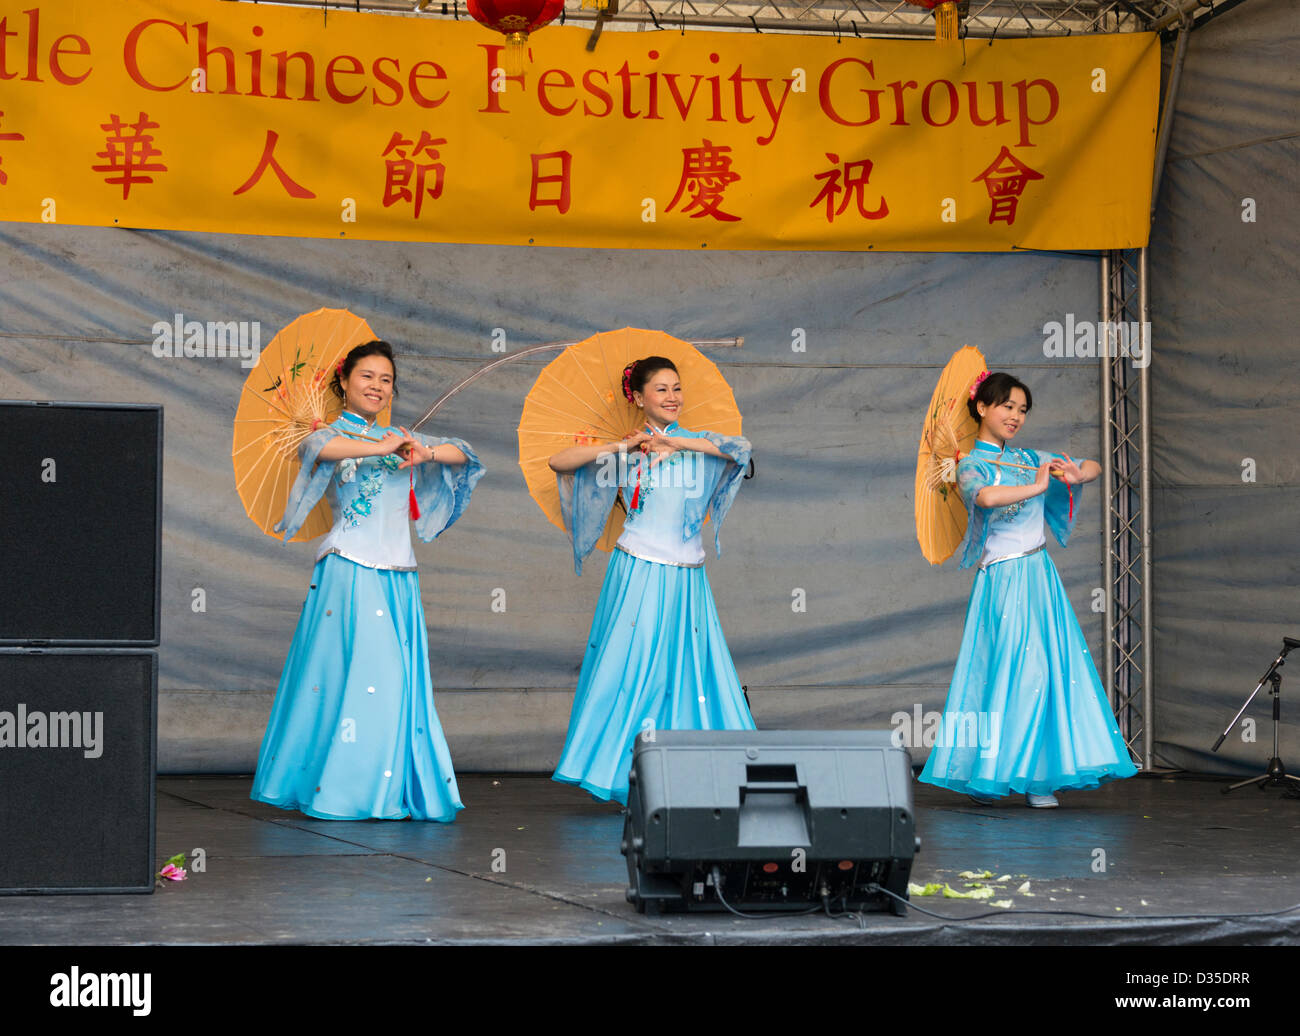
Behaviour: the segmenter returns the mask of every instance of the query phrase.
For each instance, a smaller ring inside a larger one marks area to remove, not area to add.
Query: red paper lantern
[[[522,71],[522,55],[530,32],[547,24],[560,14],[564,6],[564,0],[467,0],[467,8],[474,19],[485,26],[501,33],[507,37],[507,70],[513,72]]]

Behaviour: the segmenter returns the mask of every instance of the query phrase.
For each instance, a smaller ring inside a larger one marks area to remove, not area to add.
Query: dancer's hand
[[[650,464],[651,468],[682,448],[675,438],[664,435],[649,436],[647,443],[642,447],[645,452],[653,455]]]
[[[382,456],[390,454],[399,454],[405,457],[414,441],[403,429],[403,434],[391,431],[386,432],[382,438],[375,446],[376,456]]]
[[[1061,481],[1068,485],[1076,485],[1086,480],[1081,467],[1066,454],[1064,454],[1065,460],[1054,460],[1052,474]]]
[[[1036,495],[1044,493],[1048,490],[1052,476],[1052,466],[1061,463],[1053,458],[1041,464],[1038,469],[1034,485]]]
[[[400,453],[404,459],[398,466],[399,470],[407,468],[434,459],[434,450],[423,444],[404,428],[400,429],[406,438],[406,448],[395,451]]]

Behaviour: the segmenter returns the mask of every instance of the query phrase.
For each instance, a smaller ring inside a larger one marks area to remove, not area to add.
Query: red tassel
[[[632,511],[636,511],[638,504],[641,476],[640,468],[638,468],[637,483],[635,488],[630,507]]]
[[[1073,516],[1073,491],[1072,484],[1069,488],[1069,509],[1068,520],[1072,522]]]
[[[411,520],[418,520],[420,517],[420,512],[413,487],[413,477],[414,467],[412,466],[410,477],[409,506]]]

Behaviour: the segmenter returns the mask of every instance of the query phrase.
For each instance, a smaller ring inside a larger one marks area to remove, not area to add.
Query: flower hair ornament
[[[626,399],[630,402],[634,402],[634,399],[631,388],[631,379],[632,373],[635,363],[627,365],[624,370],[622,383],[623,393]]]
[[[979,387],[985,379],[989,377],[989,371],[986,370],[979,374],[971,386],[969,395],[971,400],[975,399]]]

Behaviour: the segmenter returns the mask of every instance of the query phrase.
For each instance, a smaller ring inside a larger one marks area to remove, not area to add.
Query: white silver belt
[[[991,565],[1006,561],[1027,557],[1037,553],[1045,549],[1045,543],[1030,550],[1018,553],[997,557],[981,563],[979,567],[982,571]]]
[[[689,568],[699,568],[703,567],[704,562],[702,561],[692,563],[686,562],[669,561],[658,558],[651,557],[636,553],[620,545],[616,544],[615,549],[641,560],[656,564],[678,567]]]
[[[418,571],[417,566],[404,566],[371,562],[349,554],[335,547],[324,552],[317,558],[318,562],[330,554],[334,554],[354,563],[371,569],[409,572]]]

